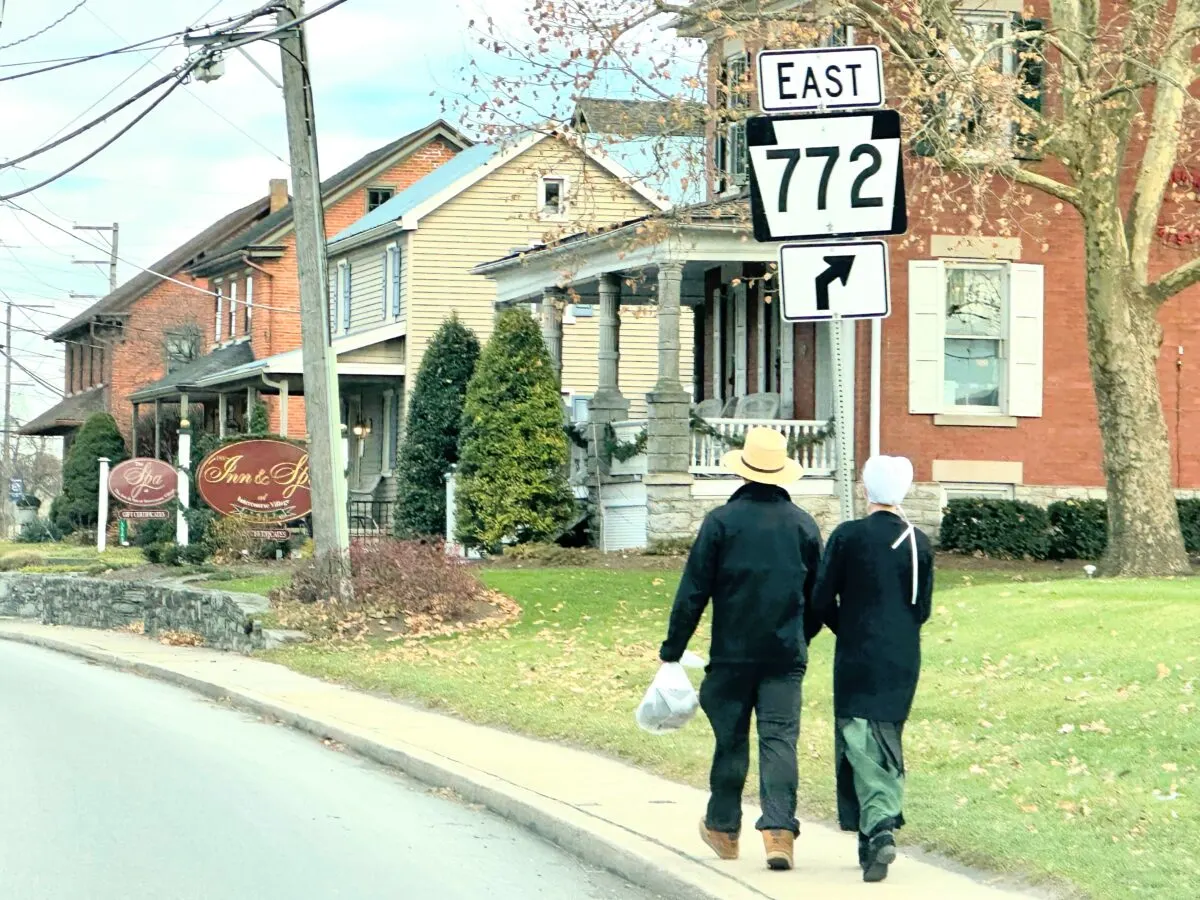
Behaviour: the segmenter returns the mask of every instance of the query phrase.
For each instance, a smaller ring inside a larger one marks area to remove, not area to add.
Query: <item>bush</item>
[[[1108,541],[1108,524],[1106,503],[1102,500],[1067,500],[1050,504],[1047,513],[1051,528],[1050,541],[1050,557],[1054,559],[1070,559],[1095,560],[1103,557]]]
[[[15,571],[29,567],[42,565],[45,561],[42,555],[29,551],[9,552],[0,557],[0,571],[8,572]]]
[[[940,533],[942,549],[967,553],[977,553],[997,559],[1046,559],[1050,551],[1050,526],[1047,512],[1040,507],[1020,501],[963,499],[950,501],[945,511]]]
[[[248,434],[255,436],[264,436],[270,433],[270,426],[268,408],[265,402],[258,400],[253,405],[250,414],[248,426]]]
[[[403,538],[428,535],[443,536],[445,531],[445,473],[458,462],[458,444],[465,394],[480,354],[479,343],[474,333],[453,317],[443,324],[432,338],[421,364],[410,400],[404,440],[399,454],[396,535]]]
[[[652,541],[643,553],[647,556],[688,556],[694,542],[694,538],[671,538]]]
[[[564,547],[554,543],[544,542],[535,542],[504,547],[504,559],[530,563],[546,567],[570,567],[592,565],[597,563],[597,551],[584,547]]]
[[[330,573],[314,561],[296,572],[288,587],[274,595],[282,624],[325,637],[361,638],[379,630],[395,634],[416,632],[447,624],[467,624],[489,615],[490,594],[467,565],[446,555],[440,542],[409,541],[386,538],[352,544],[350,554],[354,598],[345,602],[334,599],[336,594]],[[302,604],[302,608],[289,607],[284,600]]]
[[[1177,501],[1181,526],[1186,548],[1189,553],[1200,553],[1200,499],[1188,499]]]
[[[95,527],[98,519],[100,457],[108,457],[114,465],[128,457],[124,440],[112,416],[101,412],[89,418],[79,431],[67,454],[63,469],[63,489],[52,505],[50,516],[61,532],[67,533],[83,527]]]
[[[553,539],[569,524],[576,506],[566,478],[568,451],[560,387],[537,324],[526,309],[512,307],[499,317],[494,333],[484,350],[468,387],[461,426],[458,495],[458,538],[465,544],[493,550],[507,541],[523,542]]]
[[[27,544],[51,543],[60,541],[63,535],[60,529],[50,520],[37,519],[27,523],[23,526],[16,538],[16,542]]]

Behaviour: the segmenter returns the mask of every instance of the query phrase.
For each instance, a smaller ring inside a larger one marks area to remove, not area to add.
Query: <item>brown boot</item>
[[[715,831],[708,827],[705,820],[701,819],[699,826],[700,837],[708,847],[712,849],[721,860],[734,860],[738,858],[739,852],[739,844],[738,835]]]
[[[767,864],[770,869],[780,871],[785,871],[793,868],[794,833],[784,830],[767,830],[762,832],[766,852]]]

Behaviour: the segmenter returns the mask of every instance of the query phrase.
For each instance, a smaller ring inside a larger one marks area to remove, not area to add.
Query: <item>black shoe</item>
[[[860,867],[865,871],[867,865],[867,861],[869,842],[869,838],[864,834],[860,832],[858,835],[858,859]]]
[[[882,882],[887,878],[889,865],[895,861],[897,855],[894,834],[890,831],[881,831],[872,836],[868,841],[863,866],[863,882],[873,883]]]

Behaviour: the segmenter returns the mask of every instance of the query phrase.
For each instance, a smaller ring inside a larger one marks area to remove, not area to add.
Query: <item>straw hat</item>
[[[722,466],[749,481],[774,485],[781,485],[794,482],[801,478],[803,473],[801,465],[795,460],[788,457],[787,440],[781,433],[767,427],[752,427],[747,431],[743,448],[727,452],[721,459]]]

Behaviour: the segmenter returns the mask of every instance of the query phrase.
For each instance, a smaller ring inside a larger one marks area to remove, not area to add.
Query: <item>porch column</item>
[[[279,393],[280,413],[280,434],[284,437],[289,437],[288,422],[288,413],[290,394],[290,383],[287,377],[284,377],[281,382],[281,388]]]
[[[224,439],[227,435],[227,428],[228,406],[227,395],[223,392],[218,394],[218,437]]]
[[[562,321],[562,310],[565,302],[563,292],[557,289],[546,289],[543,293],[543,299],[540,306],[542,334],[550,355],[552,366],[561,386],[562,364],[562,342],[563,338]]]
[[[689,468],[691,456],[691,437],[689,429],[690,395],[681,387],[679,370],[680,342],[679,328],[682,273],[681,263],[664,263],[659,265],[658,284],[658,380],[653,391],[647,395],[648,416],[647,437],[648,472],[645,480],[648,509],[647,535],[650,541],[693,537],[695,532]]]
[[[599,363],[597,395],[615,395],[620,398],[619,379],[619,322],[620,282],[619,275],[605,274],[599,278],[598,288],[600,312],[599,323],[599,346],[598,359]]]
[[[621,289],[621,277],[606,273],[600,277],[598,285],[600,313],[599,318],[598,385],[595,394],[588,402],[589,420],[595,427],[588,427],[586,431],[588,442],[588,486],[593,508],[598,509],[603,496],[601,484],[630,480],[630,476],[612,476],[602,450],[607,424],[628,420],[630,404],[620,391],[619,382],[619,309]],[[600,518],[598,532],[603,530],[603,517]]]
[[[130,405],[132,405],[131,440],[131,453],[134,457],[138,456],[138,445],[137,441],[138,435],[138,426],[139,404],[135,402]]]
[[[155,410],[154,455],[155,459],[161,459],[161,445],[162,441],[161,422],[161,398],[156,398],[154,406]]]

